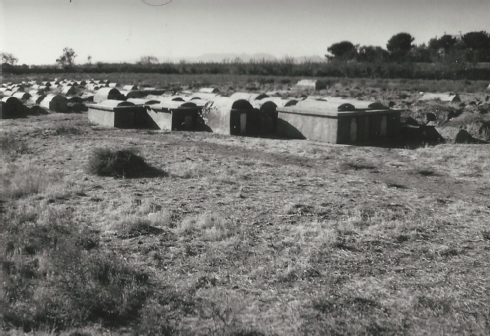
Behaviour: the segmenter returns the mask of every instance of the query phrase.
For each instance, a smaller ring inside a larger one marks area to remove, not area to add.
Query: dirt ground
[[[88,124],[87,114],[53,114],[1,122],[1,133],[27,145],[22,154],[4,158],[2,177],[4,184],[22,167],[31,167],[60,176],[60,181],[37,193],[5,202],[5,207],[17,207],[42,203],[67,212],[78,225],[87,225],[101,236],[100,250],[114,251],[130,263],[150,274],[156,292],[170,286],[193,302],[207,302],[198,308],[180,314],[173,327],[182,334],[238,334],[235,330],[248,330],[250,335],[341,334],[374,334],[481,335],[490,334],[490,154],[488,145],[441,145],[416,149],[330,145],[313,141],[224,136],[201,132],[177,132],[107,129]],[[104,177],[87,174],[85,167],[94,148],[134,148],[161,174],[133,179]],[[139,231],[131,222],[149,218],[151,226]],[[133,333],[135,326],[130,326],[115,333]]]

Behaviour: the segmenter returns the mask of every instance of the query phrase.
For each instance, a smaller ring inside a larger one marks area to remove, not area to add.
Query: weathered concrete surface
[[[120,91],[114,88],[105,87],[99,89],[94,96],[94,97],[93,101],[97,103],[100,102],[107,100],[123,100],[125,99],[124,95],[121,94]]]
[[[145,107],[133,106],[115,107],[111,109],[98,107],[94,104],[88,106],[88,117],[90,122],[106,127],[125,128],[151,128],[147,121],[147,113]]]
[[[400,111],[383,110],[381,111],[373,111],[326,113],[322,113],[319,111],[304,111],[300,108],[290,107],[288,108],[280,108],[278,111],[278,122],[277,131],[279,135],[284,137],[315,140],[329,143],[346,144],[352,144],[365,142],[384,138],[395,137],[399,135],[400,121]]]
[[[164,130],[184,130],[191,131],[196,129],[197,125],[198,112],[198,108],[186,108],[174,109],[168,110],[160,108],[154,108],[154,106],[150,106],[152,107],[147,111],[148,115],[158,127],[159,129]]]
[[[442,102],[459,102],[461,101],[460,97],[456,94],[452,93],[426,93],[421,97],[418,99],[421,101],[439,100]]]
[[[260,123],[258,116],[259,111],[253,108],[253,106],[247,100],[241,99],[236,100],[224,97],[219,97],[214,101],[207,114],[207,124],[214,133],[229,135],[238,135],[255,134],[260,127],[256,124]]]
[[[25,117],[24,106],[21,101],[14,97],[5,97],[1,99],[0,112],[0,119],[8,119],[21,118]]]
[[[40,102],[40,106],[51,111],[57,112],[64,113],[68,112],[67,99],[64,97],[59,95],[49,94]]]

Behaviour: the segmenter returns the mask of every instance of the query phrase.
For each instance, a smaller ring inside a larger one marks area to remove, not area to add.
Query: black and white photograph
[[[462,336],[490,336],[490,0],[0,0],[0,182],[0,334],[8,336],[206,336],[368,336]]]

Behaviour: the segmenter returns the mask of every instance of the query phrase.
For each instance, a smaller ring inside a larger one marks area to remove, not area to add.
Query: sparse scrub
[[[236,234],[237,230],[236,224],[231,219],[227,219],[219,215],[212,213],[203,213],[198,215],[185,217],[178,226],[178,230],[184,233],[191,233],[195,231],[199,232],[203,235],[203,239],[208,240],[217,241],[226,239]]]
[[[78,135],[83,134],[83,132],[80,128],[76,127],[62,126],[55,128],[55,134],[58,135]]]
[[[100,176],[125,177],[130,178],[140,176],[150,168],[141,156],[137,155],[134,149],[126,149],[116,150],[97,148],[91,154],[89,160],[87,169],[89,173]]]
[[[179,162],[172,165],[170,172],[172,176],[179,178],[185,179],[189,179],[202,178],[210,175],[210,171],[201,165],[193,162]]]
[[[172,218],[172,214],[170,211],[166,210],[161,210],[147,214],[150,221],[154,226],[159,227],[169,227],[169,228],[174,226]]]
[[[426,177],[437,176],[438,176],[441,174],[439,173],[433,169],[429,168],[419,168],[414,171],[414,173],[419,174]]]
[[[167,288],[150,299],[149,299],[141,311],[141,316],[138,331],[141,335],[174,335],[180,332],[189,332],[189,327],[181,321],[188,316],[196,316],[196,299],[185,292],[178,293],[169,288]]]
[[[62,180],[61,174],[41,168],[29,163],[24,166],[13,166],[9,169],[10,171],[2,176],[2,182],[3,186],[1,196],[4,199],[13,199],[23,197],[42,192],[54,184]]]
[[[105,325],[123,325],[135,319],[149,292],[148,277],[142,270],[135,268],[117,255],[98,250],[98,240],[95,234],[86,228],[81,228],[75,223],[69,213],[55,208],[44,203],[36,207],[22,207],[18,209],[9,209],[6,215],[7,225],[5,229],[6,255],[4,270],[6,276],[4,321],[7,327],[22,328],[25,332],[48,327],[57,330],[85,325],[90,322],[101,322]]]
[[[377,168],[377,166],[372,163],[365,160],[348,160],[345,162],[341,162],[338,166],[339,171],[354,170],[373,170]]]
[[[5,240],[0,242],[6,252],[4,261],[5,301],[3,314],[7,335],[98,335],[316,335],[439,335],[488,334],[489,240],[490,159],[487,146],[445,144],[414,149],[367,146],[332,146],[311,141],[249,138],[190,132],[155,133],[133,130],[103,130],[87,133],[86,115],[53,115],[6,122],[9,132],[29,145],[31,152],[17,156],[15,163],[3,166],[6,178],[29,163],[45,175],[63,171],[63,177],[27,197],[8,197],[0,204]],[[115,179],[86,175],[80,170],[93,148],[102,141],[109,147],[139,145],[147,161],[164,165],[175,177],[170,179]],[[414,86],[413,80],[380,80],[377,86],[386,86],[390,91],[355,87],[350,79],[329,78],[331,89],[347,96],[347,90],[400,98],[399,86]],[[59,126],[80,128],[84,136],[68,142],[54,132]],[[164,77],[148,74],[149,81],[185,83],[194,77],[182,75]],[[120,74],[120,82],[129,82],[135,74]],[[340,164],[353,164],[344,175],[339,169]],[[434,171],[438,176],[423,176],[418,170]],[[239,88],[245,75],[229,85]],[[211,83],[228,77],[209,77]],[[365,79],[366,87],[377,79]],[[190,177],[181,179],[188,169]]]
[[[162,232],[163,230],[152,225],[152,222],[147,218],[142,218],[136,215],[130,215],[125,218],[120,222],[116,225],[117,235],[122,238],[132,238],[144,235],[157,234]]]
[[[0,145],[2,156],[7,159],[15,159],[17,156],[29,153],[30,151],[28,145],[23,141],[18,139],[12,134],[4,134],[0,139]]]

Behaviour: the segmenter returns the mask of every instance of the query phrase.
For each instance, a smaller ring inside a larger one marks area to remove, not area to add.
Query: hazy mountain
[[[327,61],[326,57],[322,57],[317,55],[312,55],[314,56],[307,56],[295,57],[295,61],[298,63],[307,62],[305,61],[314,62],[327,62]]]

